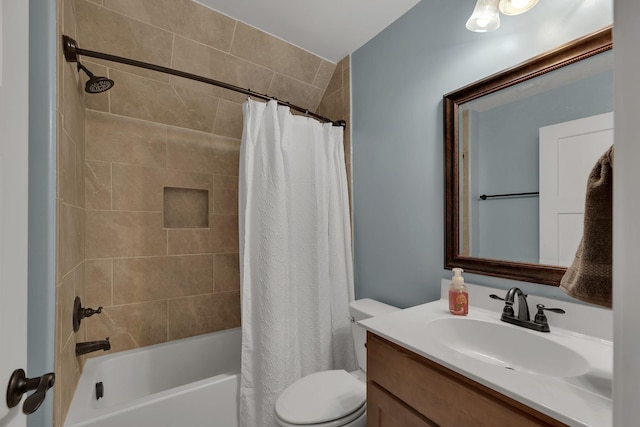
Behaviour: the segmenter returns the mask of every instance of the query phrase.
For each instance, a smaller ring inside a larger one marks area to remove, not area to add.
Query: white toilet
[[[303,426],[324,427],[366,427],[366,329],[357,325],[357,321],[398,310],[398,308],[370,299],[361,299],[352,302],[349,309],[352,320],[352,331],[359,370],[349,373],[343,370],[322,371],[308,375],[291,384],[279,397],[275,406],[275,415],[277,424],[282,427],[299,427]]]

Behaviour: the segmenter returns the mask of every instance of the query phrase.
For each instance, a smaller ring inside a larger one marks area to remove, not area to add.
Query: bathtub
[[[87,361],[77,386],[64,426],[69,427],[91,426],[96,427],[160,426],[173,427],[238,427],[238,401],[241,337],[241,328],[236,328],[199,336],[93,358]],[[103,385],[104,395],[101,399],[96,399],[96,385],[100,381]]]

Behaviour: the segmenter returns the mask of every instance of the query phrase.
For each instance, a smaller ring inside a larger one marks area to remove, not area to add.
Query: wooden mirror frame
[[[547,285],[558,286],[567,268],[557,266],[499,260],[495,259],[461,256],[459,248],[459,169],[457,160],[459,155],[458,126],[459,106],[465,103],[536,77],[612,49],[612,27],[607,28],[568,43],[556,49],[533,58],[521,64],[483,79],[447,94],[443,96],[444,114],[445,231],[445,268],[461,267],[467,272]]]

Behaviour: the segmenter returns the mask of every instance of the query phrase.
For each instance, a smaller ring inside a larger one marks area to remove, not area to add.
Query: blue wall
[[[531,197],[479,200],[480,194],[500,194],[538,191],[539,181],[538,157],[539,153],[539,128],[555,124],[613,111],[613,71],[611,70],[527,98],[478,113],[480,125],[472,139],[474,147],[481,147],[474,153],[479,156],[477,167],[471,171],[471,179],[479,184],[476,192],[471,194],[472,209],[479,220],[477,245],[471,256],[537,263],[539,259],[539,206],[537,197]],[[607,55],[613,65],[613,52],[607,52],[601,55]],[[588,67],[589,59],[579,64]]]
[[[30,378],[54,371],[55,305],[55,206],[56,184],[55,166],[56,162],[55,130],[56,74],[56,49],[58,41],[56,35],[56,2],[47,0],[30,0],[29,15],[29,193],[28,282],[28,362],[27,373]],[[53,390],[49,390],[47,397],[40,409],[27,418],[27,426],[32,427],[45,427],[53,425]]]
[[[613,23],[611,0],[542,2],[526,15],[503,17],[501,29],[491,33],[480,34],[467,31],[464,26],[473,8],[474,1],[422,0],[419,4],[352,55],[353,197],[356,296],[374,298],[403,307],[410,306],[439,298],[440,279],[450,277],[451,272],[444,269],[443,196],[443,150],[442,95]],[[517,284],[527,292],[560,299],[570,299],[556,288],[515,282],[478,275],[466,275],[467,282],[504,288]]]

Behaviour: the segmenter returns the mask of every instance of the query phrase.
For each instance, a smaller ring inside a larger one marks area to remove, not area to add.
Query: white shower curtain
[[[353,277],[348,200],[342,129],[304,117],[292,115],[287,107],[278,106],[274,100],[265,103],[248,100],[244,105],[244,126],[241,149],[239,195],[241,292],[242,300],[242,355],[240,405],[240,422],[243,427],[274,426],[274,406],[279,395],[291,383],[307,374],[326,369],[355,369],[356,364],[348,315],[348,304],[353,298]]]

